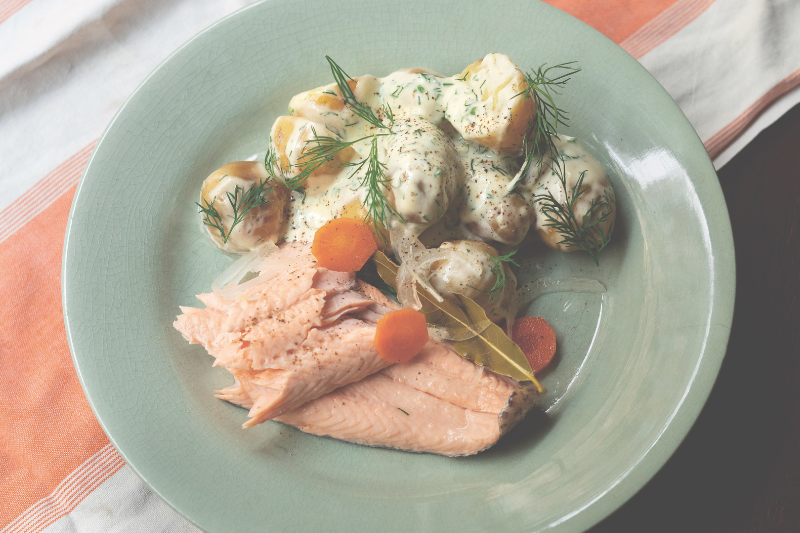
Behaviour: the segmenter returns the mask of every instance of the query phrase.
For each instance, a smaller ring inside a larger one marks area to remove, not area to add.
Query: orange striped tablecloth
[[[249,1],[172,0],[156,15],[145,12],[152,7],[136,0],[86,0],[66,3],[53,0],[0,0],[0,135],[0,188],[8,192],[0,201],[0,299],[6,303],[0,309],[0,532],[65,531],[105,531],[121,520],[141,520],[142,530],[197,531],[149,492],[116,454],[91,412],[72,365],[62,320],[60,277],[62,246],[68,213],[76,185],[98,137],[118,107],[150,70],[169,52],[199,30]],[[553,5],[597,28],[639,60],[669,91],[693,123],[716,165],[723,164],[759,131],[800,99],[800,2],[734,0],[548,0]],[[101,73],[121,65],[132,71],[127,78],[116,80],[92,94]],[[181,31],[169,23],[172,16],[182,16]],[[187,21],[185,14],[189,5],[194,15]],[[161,38],[159,47],[149,42]]]

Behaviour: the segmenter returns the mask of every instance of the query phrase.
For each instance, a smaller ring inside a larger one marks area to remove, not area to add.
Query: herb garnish
[[[389,215],[393,215],[406,222],[404,218],[388,200],[382,190],[390,181],[385,175],[386,165],[380,162],[378,155],[378,137],[391,135],[394,122],[393,114],[389,106],[384,107],[384,113],[388,121],[388,125],[383,123],[374,113],[370,107],[357,101],[348,83],[352,79],[331,57],[327,56],[333,76],[345,102],[352,109],[354,113],[374,126],[388,132],[372,134],[352,141],[345,141],[333,136],[318,135],[312,126],[313,138],[306,140],[306,145],[295,167],[300,168],[300,172],[294,176],[287,176],[271,141],[265,159],[265,166],[269,176],[285,184],[289,189],[304,192],[303,185],[317,169],[333,160],[337,154],[359,142],[369,140],[371,144],[369,156],[357,162],[343,162],[344,165],[354,167],[350,173],[352,177],[365,168],[364,176],[359,179],[358,187],[365,187],[367,191],[364,202],[367,218],[371,218],[376,234],[385,237],[382,228],[387,228]]]
[[[507,188],[510,193],[519,181],[528,175],[532,165],[542,166],[546,154],[550,154],[550,167],[558,177],[566,194],[566,203],[559,202],[550,192],[534,196],[533,203],[539,202],[542,213],[548,221],[543,225],[552,227],[562,235],[562,240],[557,244],[580,248],[588,252],[596,264],[600,264],[598,254],[610,242],[611,231],[605,231],[602,226],[612,214],[614,199],[606,192],[601,199],[592,200],[589,209],[579,222],[573,211],[577,199],[590,188],[583,187],[584,171],[571,191],[566,184],[565,157],[559,153],[554,141],[559,124],[568,126],[567,113],[555,103],[554,96],[559,94],[571,77],[581,71],[574,61],[548,67],[544,65],[526,74],[527,89],[515,95],[532,99],[536,111],[523,137],[523,149],[525,160],[523,167]]]
[[[469,286],[472,289],[489,294],[489,302],[496,302],[502,295],[505,289],[506,283],[506,274],[504,269],[502,263],[507,262],[518,267],[521,266],[514,261],[513,257],[518,250],[514,250],[505,255],[495,257],[488,253],[486,254],[493,263],[493,266],[490,272],[495,278],[495,282],[492,288],[488,290],[484,290]]]
[[[579,67],[572,66],[577,62],[568,62],[549,67],[543,64],[535,71],[531,71],[525,75],[527,88],[513,97],[523,96],[524,99],[532,98],[535,111],[535,115],[529,123],[523,138],[523,151],[525,155],[525,162],[517,177],[509,186],[510,191],[522,177],[526,176],[534,162],[538,165],[542,164],[545,155],[549,150],[552,154],[557,152],[553,139],[557,134],[556,129],[559,123],[568,127],[567,113],[556,105],[553,95],[560,94],[559,90],[563,88],[573,75],[581,71]],[[564,72],[557,75],[549,73],[554,70]]]
[[[388,125],[384,124],[374,113],[370,107],[357,101],[347,81],[355,81],[347,74],[343,70],[331,57],[326,55],[326,58],[330,65],[333,76],[346,104],[350,106],[354,113],[374,126],[383,129],[391,130],[394,123],[391,107],[387,105],[384,109],[384,113],[389,121]]]
[[[367,165],[364,175],[359,181],[358,186],[366,188],[366,195],[364,201],[364,207],[367,213],[367,218],[371,219],[376,235],[380,235],[385,239],[383,228],[388,228],[388,218],[392,214],[405,223],[405,219],[388,200],[382,190],[390,181],[386,176],[385,171],[387,167],[379,160],[378,151],[378,137],[392,134],[394,119],[391,107],[387,105],[383,108],[383,112],[388,121],[388,125],[378,118],[370,107],[356,100],[348,81],[355,81],[327,54],[326,58],[330,65],[332,74],[346,104],[350,106],[354,113],[377,128],[388,130],[388,133],[380,133],[371,135],[371,145],[369,155],[357,163],[347,163],[354,168],[350,175],[354,175]],[[334,149],[336,139],[324,140],[320,143],[317,136],[312,142],[318,143],[316,148],[325,149]],[[365,137],[347,144],[349,145],[370,138]],[[322,157],[321,153],[316,157]]]
[[[203,204],[195,202],[203,216],[202,220],[204,224],[215,229],[219,232],[224,245],[226,244],[236,226],[243,221],[251,210],[269,203],[267,196],[274,186],[267,187],[268,180],[263,180],[247,189],[239,185],[235,186],[233,193],[226,191],[226,196],[233,211],[233,220],[227,232],[222,217],[214,204],[216,197],[210,202],[204,198]],[[228,176],[224,175],[220,180]]]
[[[495,257],[487,253],[487,256],[493,261],[493,266],[490,273],[495,276],[495,282],[492,288],[488,292],[490,302],[494,302],[501,297],[505,289],[506,283],[506,274],[502,263],[506,262],[514,265],[518,267],[520,266],[513,258],[517,251],[516,249],[507,254]]]
[[[351,175],[357,174],[366,164],[366,170],[363,177],[359,181],[358,186],[366,189],[366,195],[364,199],[364,207],[367,213],[367,218],[371,219],[376,235],[384,236],[383,228],[388,228],[388,219],[390,214],[395,216],[405,223],[405,219],[388,200],[382,190],[390,181],[385,173],[387,167],[379,160],[377,143],[379,135],[372,135],[371,144],[369,155],[359,163],[352,165],[355,169]]]
[[[410,416],[408,412],[407,412],[401,408],[398,407],[397,409],[403,413],[408,416]]]
[[[572,247],[576,247],[589,253],[596,265],[599,265],[599,254],[610,241],[613,225],[606,231],[602,226],[609,218],[613,211],[615,199],[605,190],[603,196],[592,200],[588,209],[579,221],[574,212],[575,202],[589,187],[582,188],[586,171],[582,171],[576,183],[571,189],[567,188],[566,177],[562,167],[554,157],[552,170],[556,173],[566,196],[566,203],[560,203],[549,189],[546,194],[538,194],[533,199],[534,203],[539,202],[541,212],[548,221],[542,225],[554,228],[563,238],[557,244]]]
[[[302,170],[295,176],[287,177],[278,161],[277,155],[271,143],[265,158],[265,165],[270,176],[280,181],[291,190],[298,190],[303,187],[307,179],[320,167],[332,161],[337,154],[359,142],[375,136],[367,136],[351,141],[344,141],[335,137],[318,135],[316,131],[312,126],[313,137],[305,141],[306,146],[301,155],[296,166]]]

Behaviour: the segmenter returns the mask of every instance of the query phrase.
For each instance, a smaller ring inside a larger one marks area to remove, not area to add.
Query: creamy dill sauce
[[[571,193],[581,179],[580,191],[584,191],[577,198],[573,210],[575,217],[580,221],[587,213],[593,204],[604,198],[611,198],[611,210],[615,209],[613,198],[613,189],[601,164],[589,154],[575,138],[563,135],[552,138],[558,153],[558,157],[562,161],[566,188],[563,186],[559,177],[548,164],[543,165],[540,175],[529,189],[532,195],[551,193],[559,203],[567,203],[567,193]],[[535,228],[540,237],[552,247],[566,251],[570,250],[568,246],[557,244],[561,236],[547,225],[547,219],[541,212],[542,202],[537,202],[532,206],[536,210]],[[603,227],[609,234],[613,221],[613,216]]]
[[[483,70],[469,71],[459,76],[443,77],[425,69],[402,69],[380,78],[368,75],[358,77],[351,88],[357,101],[369,106],[379,118],[386,119],[384,109],[389,105],[394,117],[393,134],[379,137],[379,157],[390,183],[385,195],[426,246],[437,246],[445,240],[467,239],[515,245],[520,243],[533,224],[537,231],[546,231],[531,204],[534,195],[547,189],[563,200],[557,177],[545,166],[540,177],[537,167],[532,175],[523,177],[512,195],[508,187],[524,163],[518,147],[502,139],[503,129],[519,128],[511,119],[520,102],[518,85],[509,82],[516,67],[504,56],[493,54],[486,57],[503,76],[489,76]],[[367,188],[359,185],[365,174],[365,167],[343,166],[338,172],[308,185],[305,196],[292,191],[290,223],[285,237],[286,241],[311,241],[316,230],[329,220],[341,216],[345,206],[357,199],[364,205]],[[319,134],[331,135],[345,141],[387,132],[371,125],[342,104],[334,83],[324,87],[295,96],[289,104],[290,113],[308,120]],[[577,176],[585,169],[584,186],[591,186],[591,192],[578,200],[587,204],[610,186],[600,165],[573,139],[565,137],[556,141],[569,176]],[[287,147],[290,162],[296,165],[308,137],[298,130]],[[369,154],[370,140],[364,140],[351,146],[358,162]]]

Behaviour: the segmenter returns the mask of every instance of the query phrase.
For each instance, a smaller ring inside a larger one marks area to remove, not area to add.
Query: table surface
[[[589,533],[648,532],[800,532],[800,169],[796,166],[800,148],[800,104],[763,132],[718,173],[731,218],[736,254],[736,302],[729,345],[721,370],[710,396],[695,425],[671,459],[643,489],[615,513],[593,528]]]

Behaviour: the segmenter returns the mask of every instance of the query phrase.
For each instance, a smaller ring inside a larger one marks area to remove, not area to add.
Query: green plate
[[[76,193],[66,236],[63,267],[63,297],[66,328],[77,371],[96,416],[121,455],[158,495],[199,527],[210,532],[289,531],[581,531],[601,520],[638,491],[668,459],[693,424],[711,389],[727,346],[734,300],[733,246],[727,211],[713,167],[692,127],[665,91],[635,60],[594,30],[554,8],[529,0],[510,0],[491,3],[367,0],[289,2],[272,0],[245,8],[206,30],[176,52],[143,83],[117,114],[98,144]],[[421,66],[452,74],[488,52],[504,52],[524,68],[576,60],[582,68],[559,100],[573,121],[563,132],[577,136],[608,169],[619,200],[619,219],[612,243],[597,268],[587,256],[536,250],[524,265],[522,278],[582,276],[598,279],[609,289],[604,296],[557,294],[541,298],[528,312],[544,316],[557,327],[560,346],[558,362],[542,379],[551,392],[544,405],[495,448],[473,457],[456,459],[371,448],[310,436],[274,422],[243,431],[244,411],[214,398],[213,390],[231,382],[200,347],[188,345],[171,326],[180,305],[196,305],[193,295],[205,291],[231,258],[215,249],[200,228],[195,204],[202,179],[223,163],[249,157],[265,148],[272,120],[284,112],[291,95],[332,81],[324,55],[329,54],[350,73],[384,75],[400,67]]]

